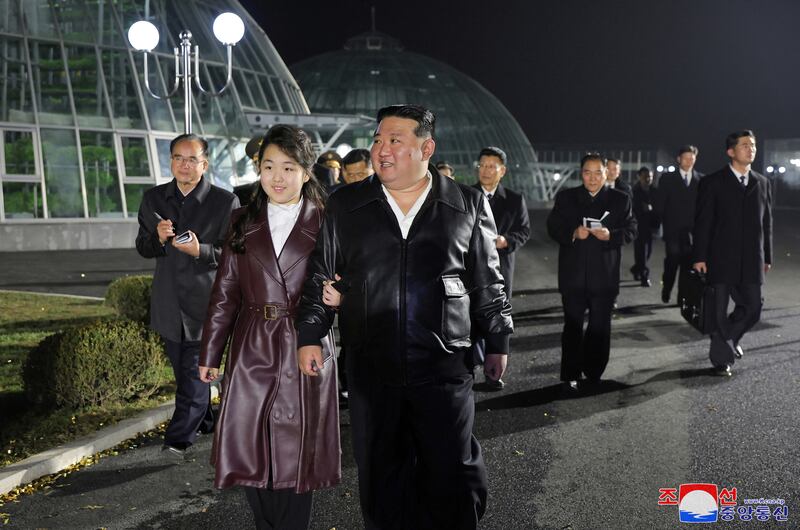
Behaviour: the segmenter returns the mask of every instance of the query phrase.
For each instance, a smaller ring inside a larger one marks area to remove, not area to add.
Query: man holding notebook
[[[599,382],[609,360],[611,317],[613,304],[619,290],[621,247],[636,238],[637,224],[632,212],[631,198],[628,194],[606,186],[606,159],[597,153],[589,153],[581,159],[582,186],[560,191],[556,196],[554,206],[547,220],[548,233],[559,245],[558,283],[564,309],[564,326],[562,336],[561,378],[568,393],[577,391],[580,383],[593,384]],[[588,324],[584,332],[584,319],[588,311]]]

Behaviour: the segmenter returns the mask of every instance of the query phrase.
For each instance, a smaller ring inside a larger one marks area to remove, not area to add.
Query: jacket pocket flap
[[[446,297],[460,297],[469,294],[461,279],[456,275],[452,275],[450,276],[442,276],[442,280]]]

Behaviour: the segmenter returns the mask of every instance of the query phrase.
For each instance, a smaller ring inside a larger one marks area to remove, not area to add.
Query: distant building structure
[[[174,76],[173,47],[181,30],[189,29],[201,52],[200,70],[204,86],[222,86],[225,75],[225,50],[212,35],[212,20],[223,11],[235,11],[246,23],[245,37],[233,50],[233,86],[220,99],[194,93],[194,131],[209,139],[211,164],[207,175],[215,184],[228,188],[257,178],[243,148],[253,132],[247,116],[266,113],[294,116],[310,113],[301,91],[265,33],[236,0],[160,2],[146,0],[112,1],[55,0],[27,1],[0,1],[0,251],[13,250],[131,247],[136,233],[135,219],[143,190],[169,179],[169,141],[183,130],[183,99],[157,100],[148,96],[143,86],[141,57],[127,43],[127,29],[135,20],[148,19],[159,27],[162,39],[151,62],[151,85],[158,94],[168,93]]]
[[[517,122],[500,101],[475,80],[444,63],[423,55],[405,50],[399,40],[374,30],[350,38],[342,50],[322,54],[302,61],[290,67],[312,112],[374,116],[380,107],[398,103],[417,103],[431,108],[437,116],[435,160],[446,160],[454,167],[457,178],[472,182],[476,179],[475,167],[477,155],[481,148],[490,145],[500,146],[508,153],[509,169],[505,182],[512,188],[522,191],[535,202],[542,199],[544,178],[534,148]],[[351,128],[340,135],[338,142],[354,147],[370,147],[374,124]]]

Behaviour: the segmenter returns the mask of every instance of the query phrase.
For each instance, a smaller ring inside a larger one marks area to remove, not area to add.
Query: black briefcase
[[[678,299],[682,317],[693,327],[703,334],[709,334],[715,331],[716,325],[714,306],[715,290],[713,286],[707,284],[705,275],[691,268],[686,274],[684,288]]]

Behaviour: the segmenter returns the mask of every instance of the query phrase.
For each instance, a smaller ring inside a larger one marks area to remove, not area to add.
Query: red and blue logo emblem
[[[681,484],[679,491],[679,506],[680,522],[693,523],[703,523],[716,522],[718,518],[718,498],[717,485],[713,484],[694,483],[692,484]]]

